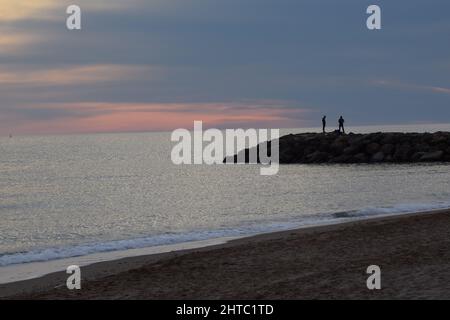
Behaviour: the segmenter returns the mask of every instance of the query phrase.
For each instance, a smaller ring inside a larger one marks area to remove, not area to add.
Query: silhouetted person
[[[340,133],[342,128],[342,133],[346,134],[345,133],[344,125],[345,121],[342,116],[339,119],[339,131]]]
[[[322,121],[323,129],[323,133],[326,133],[326,116],[323,116]]]

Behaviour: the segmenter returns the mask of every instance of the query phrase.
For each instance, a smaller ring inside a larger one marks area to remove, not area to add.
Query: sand
[[[65,287],[66,273],[57,273],[36,279],[0,286],[0,298],[5,299],[450,299],[450,211],[439,211],[368,220],[261,235],[232,241],[223,245],[100,263],[82,268],[83,281],[81,291],[70,291]],[[366,284],[367,277],[366,270],[369,265],[381,266],[381,290],[368,290]]]

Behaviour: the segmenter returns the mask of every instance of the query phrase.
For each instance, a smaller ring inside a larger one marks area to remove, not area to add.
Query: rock
[[[383,138],[383,133],[379,132],[375,133],[373,133],[369,135],[371,141],[375,143],[378,143],[378,145]]]
[[[433,135],[434,134],[428,133],[424,133],[421,137],[422,142],[426,143],[426,144],[430,143],[431,139],[432,141]]]
[[[383,138],[380,141],[381,144],[395,144],[395,138],[394,134],[390,133],[385,133]]]
[[[392,144],[386,144],[382,146],[380,151],[386,155],[392,155],[395,150],[395,146]]]
[[[351,156],[347,155],[342,155],[338,156],[328,161],[331,163],[350,163],[351,161]]]
[[[343,153],[344,150],[346,146],[347,145],[339,141],[335,141],[331,146],[330,149],[333,154],[337,155]]]
[[[438,134],[440,133],[437,133],[431,140],[431,144],[436,145],[443,143],[446,144],[447,142],[447,138],[444,136]]]
[[[318,149],[319,151],[328,153],[329,151],[330,153],[330,144],[325,141],[323,142],[322,142]]]
[[[412,161],[415,162],[420,161],[422,157],[427,153],[425,152],[417,152],[413,154],[411,158]]]
[[[433,151],[438,151],[442,150],[445,153],[446,148],[447,150],[448,144],[441,144],[443,143],[436,145],[435,148],[436,150]]]
[[[373,155],[379,151],[380,149],[380,145],[377,143],[371,143],[366,146],[366,151],[369,155]]]
[[[414,150],[417,152],[421,152],[425,153],[430,151],[430,146],[427,144],[423,143],[419,143],[414,146]]]
[[[280,152],[279,157],[280,163],[294,163],[294,155],[289,151],[291,150],[284,150]]]
[[[349,141],[348,141],[352,146],[356,145],[360,145],[366,137],[363,135],[354,135],[350,137],[349,136]]]
[[[310,154],[306,157],[308,162],[312,163],[316,163],[327,162],[329,158],[328,154],[323,152],[317,151],[311,154]]]
[[[434,152],[430,152],[423,155],[420,159],[420,161],[426,162],[439,161],[443,157],[444,153],[443,151],[438,151]]]
[[[339,136],[335,141],[335,143],[338,143],[342,145],[346,145],[348,144],[348,140],[349,138],[347,136],[343,135]]]
[[[372,162],[381,162],[383,161],[385,157],[384,153],[380,151],[381,152],[378,152],[374,155],[372,156],[371,161]]]
[[[353,145],[352,145],[348,147],[343,150],[343,153],[346,155],[350,155],[359,153],[359,152],[361,148],[357,146]]]
[[[402,162],[407,161],[413,152],[412,148],[411,147],[408,143],[404,143],[404,144],[397,146],[396,151],[393,157],[395,161]]]
[[[441,161],[450,162],[450,133],[442,132],[438,133],[389,133],[355,134],[349,135],[338,133],[319,134],[315,133],[292,134],[284,136],[279,139],[279,145],[280,163],[372,163],[395,162],[403,163],[410,162],[426,162]],[[245,163],[248,163],[249,149],[239,150],[238,154],[245,155]],[[236,156],[230,158],[234,163],[238,161]]]
[[[357,163],[364,163],[368,162],[368,158],[364,153],[360,153],[354,156],[354,161]]]

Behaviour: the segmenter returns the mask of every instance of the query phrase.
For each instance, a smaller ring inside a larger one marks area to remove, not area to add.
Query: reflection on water
[[[432,205],[444,206],[450,202],[450,167],[446,165],[291,165],[281,166],[279,174],[274,176],[260,176],[258,165],[174,166],[170,160],[170,133],[144,133],[139,134],[115,134],[0,138],[0,254],[54,247],[62,247],[115,240],[165,235],[168,242],[173,232],[182,235],[221,229],[228,230],[266,224],[275,221],[300,221],[340,213],[344,216],[373,213],[375,207],[384,207],[384,212],[424,210]],[[351,128],[354,132],[377,131],[372,128]],[[414,130],[380,128],[386,131],[410,131]],[[450,130],[437,125],[436,130]]]

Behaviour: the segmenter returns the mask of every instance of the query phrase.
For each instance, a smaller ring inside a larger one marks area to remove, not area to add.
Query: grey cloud
[[[128,6],[126,1],[114,1],[121,9],[107,10],[85,8],[83,12],[83,30],[79,33],[66,31],[60,7],[53,9],[52,15],[57,15],[58,19],[48,20],[30,19],[9,24],[8,29],[32,34],[38,41],[29,45],[26,50],[13,54],[0,56],[0,64],[26,68],[104,64],[138,65],[144,67],[158,66],[167,72],[156,80],[143,75],[122,83],[76,85],[66,88],[47,87],[47,96],[29,89],[25,92],[20,87],[10,88],[2,97],[9,103],[36,99],[36,103],[93,102],[187,102],[192,103],[273,99],[288,101],[329,114],[346,113],[354,123],[387,123],[419,121],[450,121],[449,96],[418,90],[374,85],[373,80],[383,79],[421,84],[425,86],[450,87],[448,68],[450,53],[450,44],[446,40],[450,31],[450,3],[444,0],[376,1],[383,8],[383,31],[371,32],[365,28],[365,8],[374,1],[348,0],[343,1],[327,0],[231,0],[211,1],[189,0],[155,1],[136,0]]]

